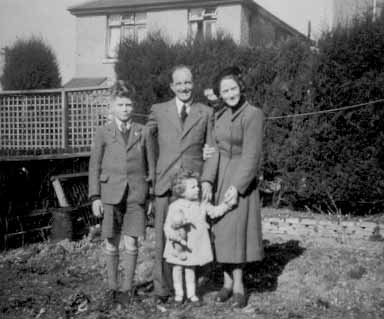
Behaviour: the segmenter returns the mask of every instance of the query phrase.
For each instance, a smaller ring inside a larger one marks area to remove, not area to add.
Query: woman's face
[[[220,96],[227,106],[232,107],[237,106],[240,100],[241,93],[240,92],[240,88],[238,84],[234,79],[230,78],[225,78],[221,80],[220,85]]]

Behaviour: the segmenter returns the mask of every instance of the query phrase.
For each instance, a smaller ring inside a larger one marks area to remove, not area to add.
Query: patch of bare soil
[[[241,310],[233,310],[229,302],[219,305],[213,302],[215,292],[220,288],[221,276],[220,267],[209,266],[201,270],[207,280],[201,282],[199,289],[204,301],[202,307],[194,307],[188,304],[178,307],[168,304],[163,307],[156,306],[150,293],[151,273],[154,255],[154,232],[149,227],[147,238],[141,244],[136,280],[139,299],[125,308],[118,306],[112,309],[99,309],[106,286],[105,277],[105,261],[101,249],[102,242],[98,239],[91,241],[87,239],[77,242],[40,243],[0,254],[0,319],[31,318],[77,318],[81,319],[130,318],[141,319],[164,318],[177,319],[210,318],[222,319],[231,318],[292,318],[365,318],[384,318],[384,254],[383,243],[368,243],[354,246],[332,243],[316,238],[301,241],[291,240],[271,234],[264,234],[265,242],[265,256],[264,261],[247,265],[245,277],[249,295],[248,306]]]

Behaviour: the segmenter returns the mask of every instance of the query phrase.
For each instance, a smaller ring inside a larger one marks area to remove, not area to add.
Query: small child
[[[222,215],[232,207],[226,203],[215,206],[208,203],[200,202],[200,191],[197,174],[190,171],[182,170],[176,177],[173,183],[172,192],[176,200],[170,204],[166,220],[164,226],[164,230],[166,241],[164,252],[164,257],[168,263],[173,264],[172,273],[175,296],[175,302],[180,304],[184,301],[183,278],[183,272],[185,272],[185,279],[187,298],[191,303],[199,303],[200,301],[196,294],[196,285],[195,266],[201,266],[213,261],[213,256],[209,233],[209,226],[206,220],[207,213],[214,218]]]

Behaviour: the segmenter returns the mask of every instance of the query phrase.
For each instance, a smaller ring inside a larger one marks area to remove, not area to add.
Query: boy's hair
[[[114,99],[118,97],[123,97],[128,98],[132,100],[135,98],[136,92],[136,91],[132,84],[128,82],[122,80],[118,80],[112,85],[113,86],[109,89],[111,98]]]
[[[189,179],[195,179],[199,182],[199,174],[194,172],[190,170],[182,169],[174,176],[172,183],[172,195],[173,199],[182,198],[182,196],[185,191],[185,181]]]

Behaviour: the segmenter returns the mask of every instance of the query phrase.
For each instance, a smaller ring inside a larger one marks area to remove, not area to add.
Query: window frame
[[[125,38],[132,38],[133,41],[138,41],[140,42],[146,38],[147,32],[147,19],[148,15],[147,12],[141,11],[135,12],[130,11],[116,14],[111,14],[107,15],[106,28],[107,28],[106,37],[106,46],[105,55],[107,60],[113,60],[117,58],[117,51],[118,47]],[[118,30],[115,41],[117,42],[112,48],[111,38],[112,40],[112,34],[111,30]],[[126,31],[124,30],[128,30],[132,28],[132,32]],[[140,36],[139,30],[143,31]]]
[[[188,14],[188,37],[194,40],[202,37],[207,39],[207,33],[208,27],[206,26],[210,25],[211,34],[209,36],[212,38],[216,37],[217,33],[217,7],[206,7],[202,8],[197,8],[189,9]]]

